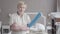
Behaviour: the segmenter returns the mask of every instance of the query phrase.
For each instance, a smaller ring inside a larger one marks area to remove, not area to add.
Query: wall
[[[43,12],[43,13],[47,18],[47,14],[53,11],[56,11],[56,0],[22,0],[25,1],[27,3],[28,7],[26,11],[27,12],[39,12],[39,11]],[[8,15],[9,13],[13,13],[17,11],[17,10],[16,6],[19,0],[1,0],[1,4],[2,12],[0,14],[1,14],[0,17],[1,15],[0,20],[3,21],[3,24],[7,24],[8,22]]]
[[[60,12],[60,0],[57,0],[57,11]]]
[[[0,1],[0,13],[1,11],[1,0]]]
[[[0,1],[0,22],[1,20],[1,0]]]

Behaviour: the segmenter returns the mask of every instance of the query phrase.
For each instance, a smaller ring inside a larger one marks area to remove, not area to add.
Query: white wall
[[[50,12],[56,10],[56,0],[22,0],[25,1],[27,3],[28,7],[28,8],[26,12],[27,12],[30,11],[28,12],[35,11],[40,11],[41,10],[45,15],[46,12]],[[4,11],[7,11],[11,13],[14,12],[16,12],[16,6],[19,0],[2,0],[2,7]]]
[[[35,12],[42,11],[45,16],[47,16],[47,14],[51,12],[56,10],[56,0],[22,0],[25,1],[27,3],[28,7],[26,11],[27,12]],[[8,13],[13,13],[17,11],[16,8],[17,10],[16,6],[19,0],[1,0],[1,6],[2,10],[0,19],[3,21],[3,25],[4,24],[8,23],[8,15],[7,17]]]

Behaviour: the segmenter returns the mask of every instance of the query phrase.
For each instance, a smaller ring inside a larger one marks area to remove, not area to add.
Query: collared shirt
[[[10,22],[9,22],[11,26],[13,23],[17,23],[18,25],[22,25],[27,26],[27,25],[30,21],[30,19],[29,14],[28,16],[25,12],[21,18],[17,13],[15,13],[11,15],[10,18]],[[24,31],[16,32],[12,31],[12,34],[22,34],[27,32]]]

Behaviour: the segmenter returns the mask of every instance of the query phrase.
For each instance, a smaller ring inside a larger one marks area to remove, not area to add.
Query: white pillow
[[[43,24],[37,23],[32,27],[31,26],[30,30],[37,31],[41,30],[44,31],[45,31],[45,26]]]

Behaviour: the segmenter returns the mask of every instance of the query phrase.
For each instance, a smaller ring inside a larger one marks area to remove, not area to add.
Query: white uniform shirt
[[[27,25],[30,21],[30,19],[29,14],[28,16],[25,12],[23,15],[23,17],[21,17],[16,13],[15,13],[11,15],[10,18],[10,24],[11,26],[14,22],[18,24],[18,25],[22,25],[27,26]],[[21,31],[17,32],[12,31],[12,34],[26,34],[26,32],[25,31]]]

